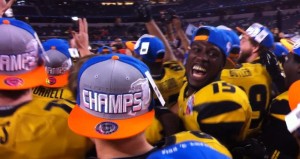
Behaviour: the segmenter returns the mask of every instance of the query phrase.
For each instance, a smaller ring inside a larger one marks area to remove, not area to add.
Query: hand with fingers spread
[[[79,51],[81,57],[91,54],[88,48],[89,48],[89,41],[88,30],[88,26],[86,18],[79,18],[78,22],[79,24],[79,32],[72,31],[72,33],[73,39],[71,39],[75,44],[75,45]]]
[[[0,0],[0,19],[6,11],[7,10],[11,7],[15,0],[9,0],[7,4],[6,0]]]

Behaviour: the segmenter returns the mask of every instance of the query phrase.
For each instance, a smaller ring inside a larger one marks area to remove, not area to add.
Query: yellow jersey
[[[165,107],[170,108],[176,104],[179,93],[180,90],[183,84],[186,80],[184,67],[180,62],[176,61],[163,62],[164,74],[162,77],[153,78],[165,101],[166,101]],[[155,144],[161,140],[165,137],[166,137],[166,131],[171,132],[177,131],[179,128],[178,121],[181,119],[173,118],[175,114],[173,115],[172,116],[172,112],[166,110],[160,109],[156,109],[155,112],[155,118],[151,125],[147,128],[145,133],[147,139],[149,143],[154,144]],[[166,118],[160,118],[161,115],[166,113],[164,112],[166,112],[175,120],[163,121]],[[177,124],[176,126],[166,128],[161,122],[169,122],[172,121],[174,122],[169,124]],[[155,98],[155,104],[160,103],[157,97],[155,95],[154,100]],[[173,129],[169,131],[169,128]]]
[[[289,106],[288,97],[288,93],[287,91],[279,95],[271,102],[268,114],[266,118],[262,127],[262,138],[265,145],[267,149],[268,154],[270,157],[270,159],[285,158],[297,158],[297,156],[299,152],[299,147],[296,140],[293,136],[287,129],[287,127],[285,121],[285,116],[291,111]]]
[[[72,92],[67,88],[69,87],[63,87],[53,88],[41,86],[40,86],[32,89],[34,99],[42,100],[43,99],[49,100],[50,99],[56,100],[58,99],[62,99],[70,101],[74,103],[75,106],[75,100],[72,95]]]
[[[200,130],[213,136],[219,140],[220,142],[229,147],[237,142],[244,140],[248,131],[250,123],[252,110],[247,97],[244,91],[242,91],[239,87],[235,86],[223,81],[218,81],[210,83],[190,96],[186,97],[185,95],[188,85],[187,83],[184,84],[180,92],[178,99],[178,104],[179,108],[178,113],[179,116],[183,121],[186,130]]]
[[[179,93],[180,90],[186,78],[185,77],[185,71],[184,67],[180,62],[176,61],[169,61],[163,63],[164,72],[164,76],[162,77],[157,78],[153,77],[154,80],[163,97],[166,102],[165,106],[169,108],[170,107],[174,105],[177,101],[177,100]],[[159,103],[157,97],[155,96],[156,103]]]
[[[233,69],[223,69],[221,75],[221,79],[227,82],[235,85],[239,87],[246,92],[249,99],[250,104],[252,108],[252,114],[249,134],[255,133],[259,131],[260,129],[264,114],[269,104],[271,99],[272,81],[267,71],[264,66],[259,63],[251,64],[253,63],[243,63],[241,68]]]
[[[73,104],[65,100],[49,99],[47,103],[46,100],[35,100],[12,107],[0,107],[0,123],[1,127],[0,134],[0,155],[6,159],[79,159],[84,158],[87,152],[92,146],[91,142],[88,138],[80,136],[72,132],[68,127],[68,115],[72,108]]]

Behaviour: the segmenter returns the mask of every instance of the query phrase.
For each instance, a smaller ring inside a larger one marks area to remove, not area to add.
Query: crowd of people
[[[35,30],[26,22],[13,18],[4,18],[3,14],[15,0],[0,1],[0,65],[0,158],[11,159],[23,158],[28,159],[110,159],[114,158],[127,159],[247,159],[299,159],[300,133],[299,109],[300,53],[300,36],[285,38],[280,37],[276,40],[269,28],[259,23],[252,23],[247,29],[205,25],[194,28],[191,35],[187,35],[183,28],[181,19],[171,10],[165,20],[167,26],[164,32],[152,17],[151,10],[147,5],[138,5],[137,12],[148,34],[142,34],[135,40],[125,42],[118,37],[108,45],[93,49],[89,40],[89,30],[87,18],[78,18],[78,31],[70,30],[72,37],[69,41],[61,38],[51,38],[41,42]]]

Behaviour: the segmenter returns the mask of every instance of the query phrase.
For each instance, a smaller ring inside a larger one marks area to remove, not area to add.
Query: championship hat
[[[300,56],[300,36],[298,35],[296,36],[295,36],[289,39],[281,39],[281,41],[280,41],[282,44],[283,45],[287,48],[289,52],[294,53],[299,56]]]
[[[154,115],[153,105],[154,105],[150,87],[150,83],[155,93],[158,90],[153,81],[150,74],[149,69],[143,62],[133,57],[120,54],[107,54],[100,56],[92,57],[83,64],[78,73],[77,104],[70,114],[68,122],[70,129],[79,134],[85,136],[95,138],[111,140],[126,138],[133,136],[145,130],[152,122]]]
[[[276,57],[279,57],[287,55],[289,52],[287,49],[288,48],[286,48],[279,42],[275,42],[274,55],[275,53]]]
[[[44,56],[46,57],[45,64],[46,69],[48,76],[46,80],[43,85],[43,86],[48,87],[62,87],[67,85],[68,83],[68,79],[69,71],[72,65],[72,61],[71,56],[69,50],[69,46],[68,41],[61,39],[50,39],[42,43],[45,50]]]
[[[0,18],[0,30],[1,34],[0,43],[0,89],[5,90],[18,90],[32,88],[43,84],[46,78],[46,72],[41,58],[41,54],[43,49],[37,36],[37,35],[30,25],[22,21],[14,19],[6,18]]]
[[[290,38],[282,38],[280,41],[284,47],[285,46],[288,50],[289,52],[293,52],[294,48],[294,44],[297,43],[299,43],[300,39],[300,35],[295,35],[297,36],[294,36]]]
[[[274,38],[272,32],[266,27],[258,23],[253,23],[248,29],[244,30],[239,27],[235,28],[244,35],[246,35],[250,37],[255,41],[261,45],[269,49],[273,48],[274,40]]]
[[[145,34],[139,38],[136,42],[135,46],[134,47],[134,51],[141,56],[143,60],[150,62],[162,62],[165,54],[165,47],[163,43],[159,38],[152,35],[146,34]]]
[[[113,53],[112,48],[108,46],[103,46],[99,48],[97,52],[99,54],[108,54]]]
[[[232,46],[232,43],[230,37],[227,35],[223,29],[219,29],[215,27],[211,26],[201,26],[195,31],[193,37],[193,41],[206,41],[216,46],[224,53],[227,58],[229,54]]]
[[[240,42],[239,37],[235,31],[234,31],[230,28],[226,26],[222,25],[216,27],[219,29],[223,29],[228,36],[230,37],[232,45],[230,53],[237,53],[237,55],[240,51]]]

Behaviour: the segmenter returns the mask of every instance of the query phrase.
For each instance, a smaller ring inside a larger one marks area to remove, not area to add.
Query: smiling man
[[[221,30],[214,27],[204,26],[198,29],[195,33],[187,61],[186,66],[186,75],[188,80],[181,89],[178,101],[179,109],[178,114],[182,119],[187,130],[200,130],[210,134],[215,137],[230,149],[245,138],[248,130],[252,111],[246,94],[238,87],[219,80],[220,74],[223,68],[231,46],[231,39]]]

